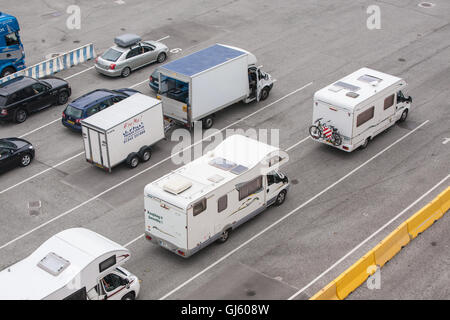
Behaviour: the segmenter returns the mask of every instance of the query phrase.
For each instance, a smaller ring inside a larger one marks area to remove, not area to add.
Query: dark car
[[[31,113],[36,112],[56,104],[66,104],[71,94],[71,89],[68,83],[62,79],[54,77],[43,78],[38,80],[30,77],[21,76],[0,84],[0,120],[12,120],[18,123],[24,122]]]
[[[81,120],[82,120],[114,104],[136,93],[140,92],[136,90],[127,88],[114,90],[102,89],[98,89],[88,93],[70,102],[62,114],[62,124],[67,127],[76,131],[81,132]]]
[[[29,165],[33,159],[35,155],[35,151],[32,145],[27,141],[23,139],[17,138],[5,138],[0,140],[0,172],[13,167],[20,166],[25,167]]]
[[[151,75],[149,78],[149,84],[150,88],[156,92],[160,91],[159,90],[159,71],[156,69]]]

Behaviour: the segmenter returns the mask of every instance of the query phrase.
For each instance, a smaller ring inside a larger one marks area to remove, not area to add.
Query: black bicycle
[[[312,138],[317,139],[323,139],[331,143],[335,146],[339,146],[342,142],[342,138],[338,131],[338,129],[333,126],[334,125],[329,124],[330,120],[325,123],[320,122],[324,118],[319,118],[314,122],[315,124],[310,126],[309,131],[310,134]]]

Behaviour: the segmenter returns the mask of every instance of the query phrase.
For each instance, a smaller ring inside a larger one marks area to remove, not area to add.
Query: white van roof
[[[71,228],[63,231],[53,236],[45,242],[28,257],[7,268],[0,272],[0,282],[3,288],[0,292],[0,299],[15,299],[26,300],[30,299],[34,300],[43,299],[69,283],[87,266],[96,259],[108,253],[114,253],[118,251],[129,252],[126,248],[90,230],[83,228]],[[45,257],[47,261],[41,262]]]
[[[362,103],[376,94],[395,85],[395,90],[400,90],[406,86],[406,82],[401,78],[371,69],[367,68],[362,68],[325,87],[317,91],[314,96],[314,101],[320,100],[330,105],[346,109],[352,112]]]
[[[279,148],[255,140],[245,136],[236,134],[229,137],[219,144],[214,150],[149,184],[145,188],[145,195],[151,195],[165,201],[184,210],[193,202],[203,197],[211,191],[236,178],[245,172],[253,168],[264,160],[279,154]]]
[[[161,101],[157,99],[139,93],[135,93],[121,101],[101,111],[94,114],[86,119],[82,120],[82,124],[84,124],[98,128],[105,131],[111,129],[120,124],[153,107],[161,103]]]

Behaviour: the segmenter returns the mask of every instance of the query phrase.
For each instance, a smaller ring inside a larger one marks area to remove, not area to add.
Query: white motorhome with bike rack
[[[408,86],[403,79],[384,73],[367,68],[361,68],[353,73],[319,90],[314,94],[313,109],[313,124],[310,128],[310,134],[312,138],[320,142],[331,145],[344,151],[351,152],[359,147],[364,148],[374,137],[399,121],[403,121],[407,118],[412,102],[411,97],[405,97],[402,91]]]
[[[131,300],[137,298],[140,288],[139,279],[120,266],[128,260],[130,256],[129,250],[118,244],[92,231],[82,228],[73,228],[62,231],[53,236],[45,242],[29,256],[0,272],[0,281],[2,288],[0,295],[1,300],[101,300],[107,299],[114,300]]]
[[[278,148],[241,135],[232,135],[222,142],[212,151],[153,182],[147,185],[144,190],[145,232],[147,239],[183,257],[188,257],[214,241],[225,242],[228,238],[230,231],[261,212],[272,204],[279,205],[284,202],[289,185],[287,177],[276,169],[285,164],[290,157]]]

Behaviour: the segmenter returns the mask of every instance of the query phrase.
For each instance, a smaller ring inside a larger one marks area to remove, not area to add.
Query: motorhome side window
[[[112,266],[116,264],[116,256],[114,255],[109,258],[105,260],[99,264],[99,271],[100,273],[106,270]]]
[[[357,127],[358,127],[365,123],[374,117],[374,106],[372,106],[372,107],[360,113],[357,117]]]
[[[225,195],[221,197],[218,200],[218,212],[220,212],[226,209],[227,207],[227,195]]]
[[[384,110],[388,109],[389,108],[394,105],[394,100],[395,94],[392,94],[392,95],[386,98],[385,97],[384,104]]]
[[[239,188],[239,201],[244,199],[250,195],[256,192],[262,188],[262,176],[259,176],[259,177],[243,185]]]
[[[195,216],[201,213],[202,212],[206,209],[206,200],[204,197],[203,199],[197,202],[193,205],[193,216]]]

